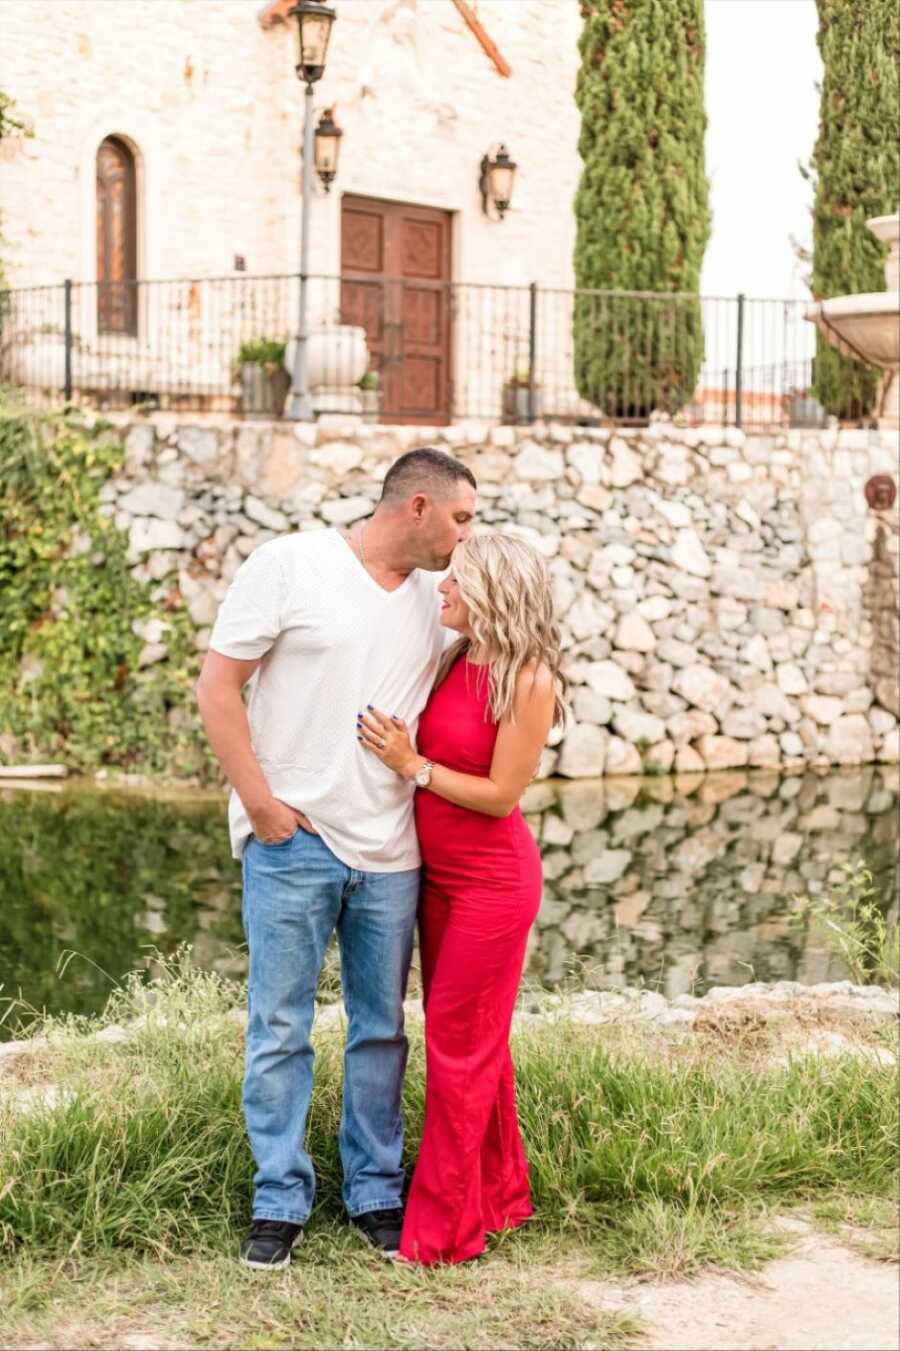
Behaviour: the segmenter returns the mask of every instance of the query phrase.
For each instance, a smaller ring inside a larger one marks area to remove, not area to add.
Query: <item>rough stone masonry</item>
[[[863,486],[874,473],[898,474],[894,434],[857,429],[747,434],[733,427],[681,428],[661,420],[631,431],[538,423],[529,427],[466,425],[422,428],[361,425],[353,420],[294,425],[158,414],[140,418],[112,414],[127,447],[124,473],[104,488],[104,509],[129,536],[135,576],[156,584],[160,603],[176,586],[196,627],[197,649],[205,649],[218,605],[243,558],[278,533],[351,524],[371,512],[388,464],[410,446],[433,444],[453,452],[472,467],[480,485],[480,522],[531,539],[549,562],[572,690],[573,722],[544,755],[542,774],[572,777],[751,767],[844,765],[900,759],[897,629],[898,510],[869,510]],[[143,626],[143,664],[167,659],[163,610]]]

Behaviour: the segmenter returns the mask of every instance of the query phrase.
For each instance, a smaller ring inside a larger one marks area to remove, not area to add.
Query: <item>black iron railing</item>
[[[508,287],[350,274],[309,278],[310,382],[317,412],[356,412],[380,422],[442,423],[461,418],[527,423],[542,418],[589,424],[606,421],[640,423],[659,408],[692,424],[723,423],[753,427],[810,426],[825,420],[812,392],[816,336],[803,301],[701,297],[654,293],[571,290],[539,286]],[[297,275],[240,276],[99,284],[74,283],[0,291],[0,382],[15,384],[33,397],[108,407],[147,405],[164,409],[222,411],[272,417],[281,414],[290,379],[281,360],[270,355],[295,332],[299,285]],[[270,359],[258,360],[262,342]]]

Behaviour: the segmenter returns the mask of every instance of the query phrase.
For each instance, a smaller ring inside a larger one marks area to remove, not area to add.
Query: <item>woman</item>
[[[426,1108],[422,1144],[409,1196],[399,1251],[404,1259],[425,1264],[466,1261],[484,1250],[486,1233],[522,1224],[531,1214],[527,1165],[518,1130],[509,1031],[529,934],[542,898],[540,854],[518,806],[551,727],[565,718],[564,683],[559,671],[559,632],[552,613],[550,585],[543,560],[533,547],[516,538],[490,533],[473,536],[454,550],[450,572],[440,586],[443,625],[462,635],[447,652],[419,726],[417,751],[402,721],[374,708],[359,717],[358,734],[365,748],[395,772],[417,782],[416,821],[425,872],[419,916],[427,1063]]]

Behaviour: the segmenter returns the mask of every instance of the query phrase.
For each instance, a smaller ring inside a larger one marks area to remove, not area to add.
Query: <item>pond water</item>
[[[573,979],[594,989],[643,984],[669,995],[756,980],[796,979],[807,983],[844,978],[842,963],[825,948],[818,926],[797,920],[796,895],[821,895],[841,882],[843,864],[863,860],[875,876],[881,905],[896,916],[898,905],[898,772],[895,766],[789,776],[761,772],[601,781],[553,781],[531,785],[527,798],[528,818],[545,856],[545,900],[528,949],[527,979],[550,988]],[[168,953],[188,940],[198,965],[240,977],[247,966],[240,919],[240,872],[229,854],[223,798],[153,795],[49,784],[45,790],[0,789],[0,1019],[0,1039],[21,1015],[4,1001],[15,999],[54,1012],[100,1010],[113,984],[134,968],[153,967],[152,948]]]

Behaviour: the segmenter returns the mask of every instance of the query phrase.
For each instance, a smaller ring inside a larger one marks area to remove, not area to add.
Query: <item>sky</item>
[[[731,296],[742,290],[747,296],[781,298],[808,296],[802,278],[806,269],[796,259],[789,239],[792,235],[808,245],[811,239],[811,186],[799,175],[797,160],[809,161],[817,131],[821,63],[816,45],[817,16],[815,0],[706,0],[706,102],[708,118],[706,153],[713,230],[706,250],[700,292],[709,296]]]

